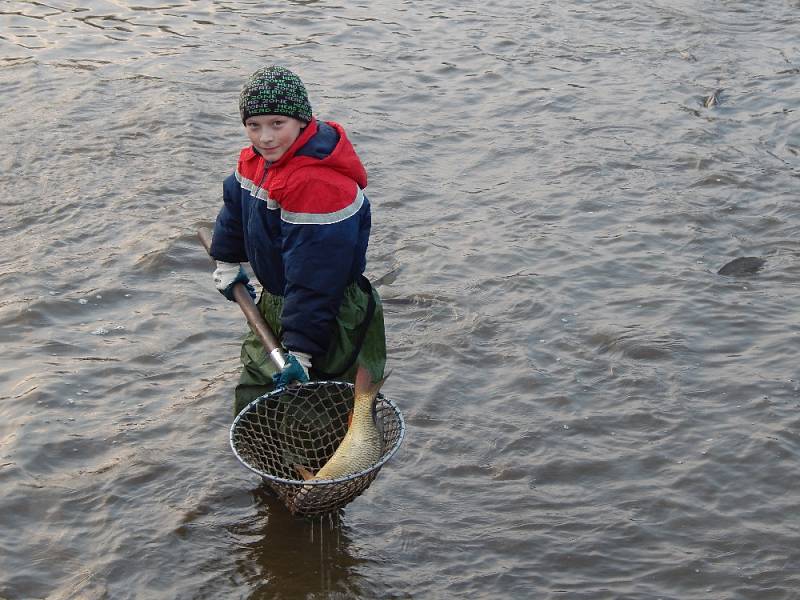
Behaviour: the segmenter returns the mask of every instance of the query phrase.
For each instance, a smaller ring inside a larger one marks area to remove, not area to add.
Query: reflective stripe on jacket
[[[333,326],[345,289],[364,272],[371,222],[370,203],[363,191],[367,183],[366,172],[342,127],[335,122],[319,122],[315,119],[309,123],[289,150],[276,162],[269,164],[251,146],[241,151],[236,172],[224,180],[223,188],[223,206],[217,217],[211,251],[213,258],[228,262],[249,262],[262,285],[268,292],[284,299],[281,321],[282,343],[286,348],[319,356],[327,351]]]

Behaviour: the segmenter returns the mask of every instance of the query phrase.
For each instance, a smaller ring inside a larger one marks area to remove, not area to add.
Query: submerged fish
[[[704,98],[703,103],[704,108],[712,108],[720,104],[720,96],[723,90],[721,89],[717,89],[710,95]]]
[[[754,274],[762,268],[766,260],[760,257],[739,257],[726,264],[718,270],[718,274],[729,276],[744,276]]]
[[[294,467],[304,480],[313,481],[340,478],[367,470],[380,460],[383,450],[383,437],[377,426],[375,410],[377,395],[388,375],[377,382],[372,382],[369,372],[359,365],[354,388],[354,406],[349,428],[338,448],[321,469],[315,474],[299,464]]]

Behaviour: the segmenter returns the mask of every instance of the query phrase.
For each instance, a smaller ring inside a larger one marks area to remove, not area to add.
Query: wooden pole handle
[[[283,369],[286,364],[286,360],[280,343],[269,325],[263,317],[251,296],[243,283],[237,282],[234,286],[232,292],[235,299],[252,330],[262,343],[268,356],[279,370]],[[197,233],[201,242],[210,256],[210,252],[212,236],[209,228],[200,228]]]

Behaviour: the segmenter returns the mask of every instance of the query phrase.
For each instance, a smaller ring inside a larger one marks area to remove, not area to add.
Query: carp
[[[376,423],[376,403],[379,390],[388,377],[388,374],[377,382],[373,382],[369,373],[364,367],[358,366],[354,389],[354,404],[349,427],[342,441],[330,459],[314,474],[306,467],[295,464],[294,468],[304,480],[309,482],[335,479],[362,472],[377,464],[383,453],[383,436]],[[297,501],[303,504],[311,502],[315,486],[304,486],[303,490],[298,496]],[[295,508],[302,508],[296,504]]]
[[[717,273],[721,275],[732,276],[746,276],[755,274],[763,267],[766,262],[765,258],[757,257],[739,257],[725,264]]]

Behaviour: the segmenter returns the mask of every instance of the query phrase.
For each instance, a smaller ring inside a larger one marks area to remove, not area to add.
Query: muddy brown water
[[[132,598],[534,598],[796,599],[800,588],[800,460],[798,177],[800,173],[800,42],[797,1],[627,2],[375,2],[119,1],[0,1],[0,216],[2,259],[0,270],[0,598]],[[240,313],[217,293],[195,229],[212,223],[220,202],[221,184],[246,140],[236,113],[237,90],[246,75],[270,61],[294,68],[306,82],[316,115],[345,124],[368,169],[374,221],[368,268],[385,301],[391,376],[383,392],[402,408],[409,429],[402,447],[367,492],[330,520],[293,519],[236,460],[227,444],[243,323]],[[738,256],[765,258],[764,267],[744,278],[716,273]]]

